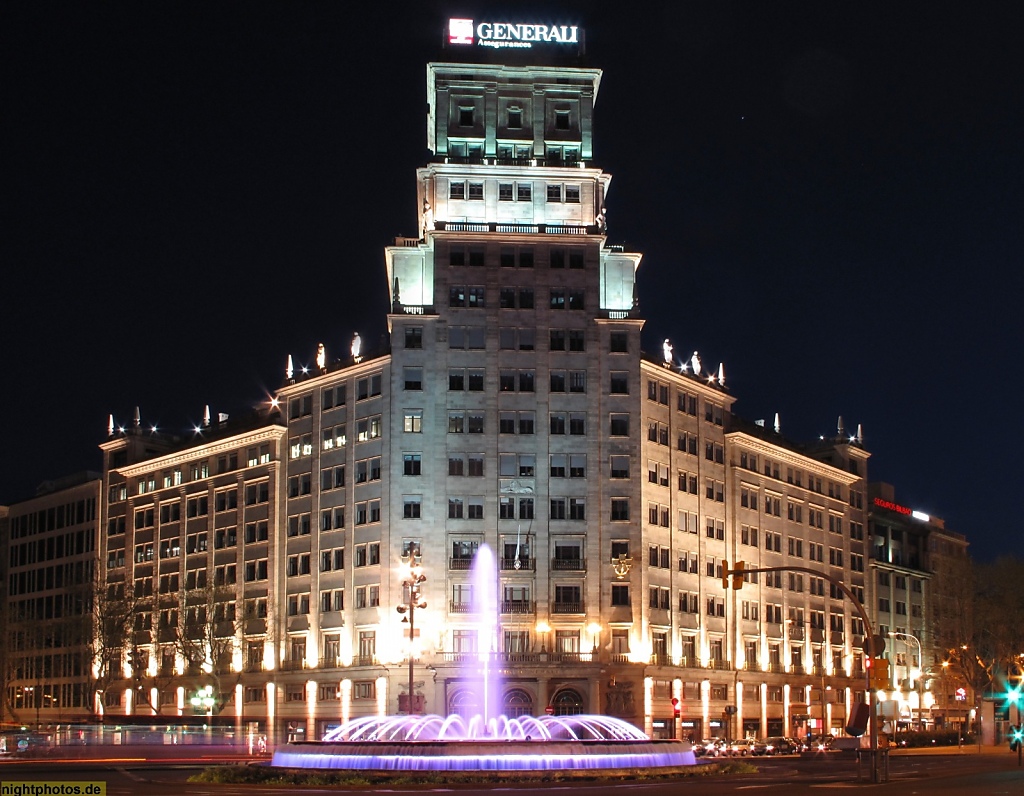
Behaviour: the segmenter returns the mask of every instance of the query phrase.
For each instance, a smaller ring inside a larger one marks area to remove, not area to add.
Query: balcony
[[[581,558],[577,559],[565,558],[553,558],[551,561],[551,569],[554,571],[586,571],[586,564],[585,560]]]
[[[590,662],[596,658],[591,652],[560,652],[556,651],[548,653],[548,659],[550,662],[563,663],[573,663]]]
[[[671,665],[672,662],[670,656],[666,653],[656,653],[658,652],[652,654],[651,659],[651,665],[666,666]]]
[[[298,659],[288,659],[280,662],[280,669],[283,671],[298,671],[306,669],[306,663],[305,658],[300,658]]]
[[[473,558],[471,557],[454,557],[449,559],[449,570],[466,571],[471,569]]]
[[[801,664],[793,663],[790,668],[790,673],[798,675],[802,675],[806,673],[806,668]]]
[[[805,631],[803,627],[790,626],[789,635],[790,639],[795,641],[800,640],[804,640],[805,636]]]
[[[502,558],[500,564],[501,571],[535,571],[536,565],[536,560],[532,558],[526,558],[521,557],[517,558]]]
[[[533,614],[535,611],[535,605],[533,601],[527,600],[504,600],[501,604],[501,614],[511,614],[520,615]]]
[[[564,601],[556,601],[551,604],[551,610],[553,614],[581,614],[585,613],[585,607],[583,601],[574,601],[570,602]]]
[[[709,660],[707,668],[719,671],[727,671],[732,669],[731,664],[729,660],[713,658]]]
[[[772,673],[785,673],[785,666],[779,661],[771,661],[768,666],[768,671]]]
[[[260,672],[264,671],[264,664],[262,660],[250,660],[245,663],[244,667],[244,671],[249,673]]]
[[[449,604],[449,613],[458,614],[467,614],[473,612],[473,605],[468,602],[463,602],[452,600]]]
[[[535,224],[488,222],[450,221],[435,221],[435,230],[440,231],[494,233],[513,234],[534,234],[567,235],[579,236],[600,234],[600,228],[595,225]]]
[[[319,663],[319,668],[324,669],[331,669],[338,668],[342,665],[339,656],[328,656],[320,658]]]

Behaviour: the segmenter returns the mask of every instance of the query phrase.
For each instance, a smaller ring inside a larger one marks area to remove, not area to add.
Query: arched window
[[[584,704],[581,695],[575,690],[568,687],[557,692],[552,701],[552,705],[555,715],[578,715],[583,713],[583,708]]]
[[[466,689],[460,689],[455,691],[450,695],[448,709],[449,715],[458,715],[467,720],[481,713],[477,696],[472,690]]]
[[[503,701],[502,710],[503,714],[509,718],[514,718],[525,715],[532,715],[533,699],[529,693],[521,689],[512,689],[505,693]]]

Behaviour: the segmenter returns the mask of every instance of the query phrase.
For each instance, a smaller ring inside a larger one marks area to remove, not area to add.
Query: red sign
[[[549,705],[548,704],[545,708],[545,713],[548,715],[552,715],[554,714],[554,710],[553,706]]]
[[[913,511],[909,508],[877,497],[873,501],[876,506],[900,513],[906,515],[910,515]]]

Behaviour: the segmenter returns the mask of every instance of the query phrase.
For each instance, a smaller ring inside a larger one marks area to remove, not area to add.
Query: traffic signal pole
[[[826,580],[840,590],[853,605],[863,623],[866,636],[865,654],[873,658],[884,650],[884,639],[876,639],[870,619],[863,605],[846,584],[825,572],[808,567],[798,566],[789,566],[754,568],[747,568],[744,562],[738,560],[734,569],[730,569],[727,562],[723,563],[722,579],[724,588],[738,590],[742,587],[745,574],[780,572],[803,572]],[[869,731],[871,758],[871,783],[887,781],[888,765],[885,766],[884,778],[879,766],[877,700],[871,677],[871,666],[865,666],[865,684],[869,697]],[[885,750],[887,760],[888,750]]]

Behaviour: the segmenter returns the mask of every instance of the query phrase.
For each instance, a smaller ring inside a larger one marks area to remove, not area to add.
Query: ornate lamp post
[[[414,662],[415,612],[417,608],[423,609],[428,605],[421,592],[421,587],[426,578],[418,559],[414,552],[410,552],[409,556],[403,559],[402,570],[402,583],[406,601],[396,607],[399,614],[408,614],[404,621],[409,621],[409,661],[408,684],[408,714],[412,715],[416,712],[414,702]]]

